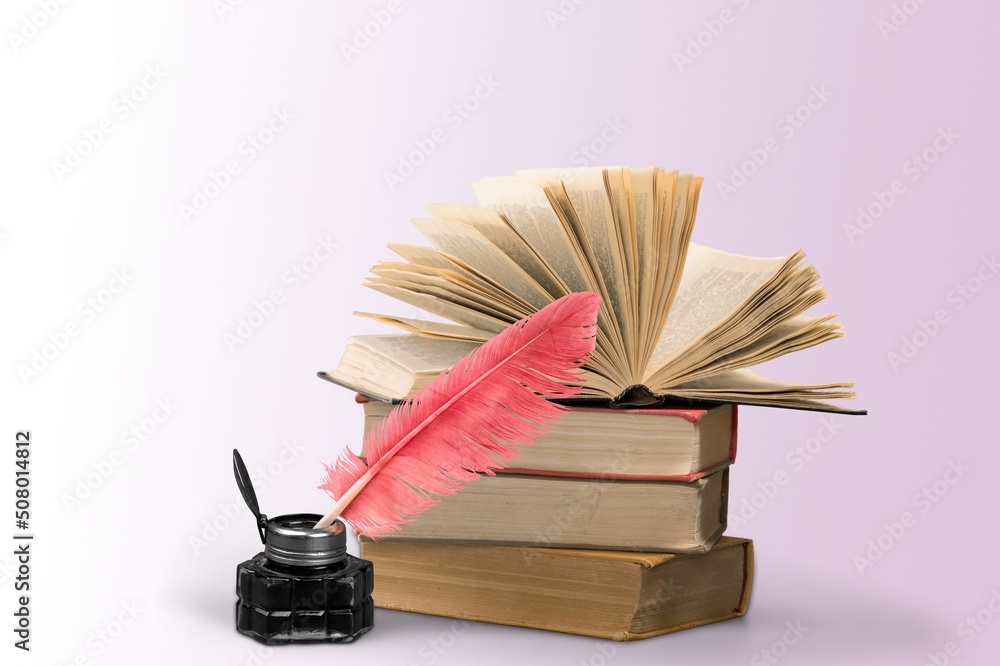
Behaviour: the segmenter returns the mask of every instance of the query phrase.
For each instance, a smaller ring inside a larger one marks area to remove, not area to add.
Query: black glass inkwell
[[[239,632],[270,645],[297,642],[351,642],[373,627],[373,564],[346,553],[346,526],[339,520],[326,529],[313,529],[321,517],[314,514],[289,514],[270,519],[260,513],[252,483],[239,452],[233,451],[234,471],[242,496],[256,519],[264,551],[237,566],[237,584],[236,625]]]

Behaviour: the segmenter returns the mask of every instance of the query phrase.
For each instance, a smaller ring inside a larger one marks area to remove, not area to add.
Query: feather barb
[[[436,496],[456,493],[465,483],[501,468],[519,455],[521,447],[529,445],[566,409],[545,398],[568,398],[578,393],[578,371],[594,349],[599,295],[582,291],[562,298],[510,326],[440,375],[409,400],[397,406],[365,440],[366,460],[345,449],[332,466],[326,465],[326,480],[320,485],[337,503],[315,526],[328,528],[340,515],[373,539],[396,529],[438,502]]]

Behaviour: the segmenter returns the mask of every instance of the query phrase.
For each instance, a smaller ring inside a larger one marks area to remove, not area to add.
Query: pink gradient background
[[[245,509],[203,549],[191,543],[237,499],[229,453],[237,445],[251,466],[281,469],[257,490],[266,514],[324,509],[319,463],[359,440],[362,418],[350,395],[314,377],[337,363],[348,335],[383,330],[350,314],[355,308],[413,314],[359,285],[373,262],[391,257],[385,243],[421,241],[408,221],[432,202],[472,202],[471,180],[529,166],[570,166],[579,147],[598,137],[608,118],[628,124],[594,164],[664,165],[705,175],[696,241],[733,252],[772,257],[802,247],[820,272],[849,337],[772,364],[766,372],[781,379],[854,380],[867,418],[837,417],[837,435],[798,470],[785,457],[820,432],[823,416],[747,407],[741,411],[740,456],[732,474],[730,534],[754,538],[757,557],[753,598],[746,618],[632,644],[616,644],[609,658],[594,639],[474,623],[440,654],[431,645],[453,628],[447,619],[379,611],[375,630],[352,647],[293,646],[265,654],[267,664],[362,663],[435,664],[770,663],[761,655],[797,620],[809,631],[779,659],[786,664],[923,664],[953,640],[959,653],[947,663],[985,664],[1000,651],[1000,617],[966,640],[957,627],[1000,590],[993,508],[1000,503],[995,429],[999,279],[990,281],[959,310],[947,295],[1000,249],[996,197],[998,141],[997,4],[929,2],[885,40],[876,25],[893,12],[893,2],[612,3],[590,0],[553,29],[546,16],[559,2],[401,2],[402,11],[349,63],[339,47],[388,3],[244,2],[221,18],[209,2],[67,4],[19,50],[9,40],[39,6],[15,0],[1,11],[0,90],[4,90],[0,212],[0,298],[5,312],[2,432],[32,429],[35,553],[32,603],[35,651],[29,656],[4,644],[15,663],[253,664],[260,647],[232,629],[234,565],[260,549]],[[178,209],[229,160],[240,160],[239,144],[284,106],[297,117],[202,213],[186,224]],[[167,71],[166,79],[61,183],[51,167],[140,80],[147,65]],[[127,288],[27,384],[17,372],[121,268],[135,276]],[[179,406],[80,506],[68,509],[64,499],[153,411],[158,398]],[[448,139],[393,192],[382,175],[437,126]],[[287,298],[245,344],[230,352],[223,337],[275,288]],[[843,227],[897,178],[907,190],[865,234],[850,242]],[[726,202],[716,185],[771,136],[780,149]],[[959,138],[917,182],[909,182],[901,166],[949,126]],[[907,510],[916,521],[878,563],[859,574],[854,560]],[[894,369],[887,357],[941,308],[950,319],[909,362]],[[673,56],[726,9],[734,18],[699,57],[679,72]],[[341,245],[298,289],[282,278],[327,234]],[[460,127],[449,127],[442,114],[491,75],[500,85]],[[806,101],[815,85],[833,93],[792,138],[784,139],[775,124]],[[952,460],[970,468],[925,514],[913,497],[940,479]],[[142,610],[135,622],[98,653],[94,634],[134,600]],[[789,480],[750,520],[735,521],[739,507],[780,470]],[[5,615],[14,605],[9,555],[0,558]],[[281,461],[282,441],[302,449]]]

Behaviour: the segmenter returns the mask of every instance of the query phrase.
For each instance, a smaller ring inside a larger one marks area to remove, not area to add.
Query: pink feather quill
[[[595,326],[600,297],[591,292],[569,294],[512,325],[456,363],[410,399],[396,407],[364,443],[367,461],[345,448],[333,466],[326,465],[327,476],[320,487],[336,500],[335,506],[316,524],[316,528],[329,527],[340,515],[373,539],[393,530],[439,502],[434,496],[456,493],[465,483],[501,468],[519,455],[521,446],[529,445],[566,409],[545,399],[572,397],[580,387],[562,383],[580,381],[575,371],[586,362],[595,345]]]

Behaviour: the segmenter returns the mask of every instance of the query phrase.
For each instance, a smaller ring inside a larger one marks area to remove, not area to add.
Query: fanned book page
[[[580,399],[635,405],[677,400],[736,403],[864,414],[826,401],[855,398],[851,383],[804,384],[770,379],[748,368],[844,335],[833,315],[806,313],[826,296],[816,271],[799,251],[773,258],[747,257],[691,243],[702,178],[661,168],[590,167],[567,169],[528,169],[511,176],[487,178],[472,185],[480,204],[436,204],[429,207],[430,218],[412,220],[431,246],[389,244],[399,258],[375,264],[365,285],[434,315],[435,321],[372,313],[356,313],[403,330],[403,335],[353,337],[337,369],[320,375],[379,400],[404,400],[468,351],[516,321],[571,292],[592,291],[601,295],[595,350],[580,376]]]

